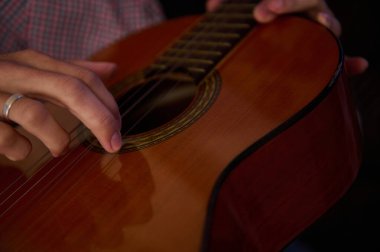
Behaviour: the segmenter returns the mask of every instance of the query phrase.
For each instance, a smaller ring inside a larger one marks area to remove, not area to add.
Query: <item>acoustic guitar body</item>
[[[106,154],[91,136],[81,128],[76,130],[80,140],[67,154],[59,158],[20,163],[2,162],[0,170],[0,252],[23,251],[34,252],[55,251],[75,252],[98,251],[258,251],[262,252],[279,251],[328,209],[344,194],[355,178],[360,162],[359,133],[357,119],[344,78],[342,51],[335,37],[324,27],[300,17],[284,17],[265,25],[255,25],[216,62],[206,56],[199,44],[178,49],[175,43],[199,21],[200,17],[188,17],[166,22],[130,36],[99,52],[92,60],[106,60],[116,62],[119,68],[108,84],[118,101],[123,115],[124,146],[119,154]],[[208,44],[217,48],[228,46],[218,38],[215,44]],[[192,39],[198,40],[201,35],[196,34]],[[212,33],[205,28],[203,34]],[[203,55],[193,60],[195,54]]]

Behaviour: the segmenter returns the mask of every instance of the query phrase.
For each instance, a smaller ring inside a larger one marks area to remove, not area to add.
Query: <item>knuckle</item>
[[[104,115],[100,116],[96,124],[96,128],[115,128],[116,124],[114,116],[110,113],[104,113]]]
[[[61,78],[61,84],[60,82],[61,87],[60,89],[64,92],[67,97],[71,99],[75,99],[80,101],[83,97],[88,92],[88,88],[78,79],[74,77],[70,76],[65,76]]]
[[[82,80],[88,85],[91,86],[97,86],[101,83],[99,78],[94,72],[84,69],[80,69],[78,72],[78,77]]]
[[[22,115],[23,115],[22,120],[26,125],[34,125],[35,127],[39,125],[43,124],[49,119],[50,115],[49,111],[48,111],[43,104],[37,101],[31,100],[29,104],[23,108]]]

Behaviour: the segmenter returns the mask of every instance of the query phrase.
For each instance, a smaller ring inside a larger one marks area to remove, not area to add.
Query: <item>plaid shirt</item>
[[[37,50],[58,58],[65,59],[71,59],[86,58],[93,53],[109,43],[134,31],[155,23],[163,19],[163,15],[159,5],[155,0],[103,0],[98,1],[94,0],[0,0],[0,53],[15,51],[28,48]]]

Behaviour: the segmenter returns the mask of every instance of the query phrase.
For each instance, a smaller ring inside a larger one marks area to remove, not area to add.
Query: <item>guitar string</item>
[[[80,155],[83,156],[89,151],[88,149],[84,151],[87,152],[82,154],[84,155]],[[127,111],[127,112],[122,115],[124,116],[130,111]],[[55,165],[58,166],[59,166],[59,164]],[[54,168],[53,166],[52,170]],[[76,162],[75,160],[74,162]],[[184,47],[185,47],[185,46],[184,45]],[[80,161],[80,160],[79,159],[79,161]],[[111,162],[111,161],[110,160],[110,162]]]
[[[29,167],[30,170],[35,170],[35,169],[41,162],[45,162],[44,163],[51,161],[50,160],[46,160],[46,158],[51,158],[50,152],[48,151],[46,152],[44,152],[39,159],[34,161],[34,163],[30,166]],[[15,180],[0,192],[0,197],[9,190],[13,187],[13,185],[17,183],[20,179],[24,179],[25,177],[24,175],[20,175],[17,179],[13,179]],[[75,140],[77,136],[73,136],[75,137],[70,137],[70,139]],[[74,130],[70,132],[70,136],[71,135],[76,132]],[[0,203],[0,207],[2,204],[3,203]],[[78,126],[74,127],[77,128]],[[43,168],[43,167],[44,166],[40,167]],[[8,195],[11,196],[13,195]],[[37,171],[38,173],[38,170]]]
[[[113,161],[109,161],[111,162],[108,162],[107,166],[111,166],[109,164]],[[71,187],[71,189],[72,189],[76,187]],[[51,209],[54,209],[52,206]],[[57,200],[55,203],[58,202]],[[116,173],[115,173],[116,175],[118,174]],[[112,160],[114,159],[113,157]],[[106,217],[102,218],[103,219]],[[68,202],[67,204],[69,204]],[[100,175],[99,174],[99,176],[100,176]],[[79,182],[78,181],[78,183],[79,183]],[[106,193],[106,192],[105,191],[105,193]],[[73,200],[74,200],[74,199],[73,198]],[[51,211],[51,210],[50,209],[50,211]]]
[[[79,132],[78,136],[81,136],[83,132],[84,131],[80,132]],[[78,128],[82,126],[79,126],[77,127],[72,131],[74,131]],[[40,161],[41,160],[37,160],[36,163],[38,164]],[[126,113],[124,114],[126,114],[130,111],[126,111]],[[50,152],[45,153],[48,155],[49,153]],[[133,108],[129,109],[130,110]],[[138,92],[137,90],[136,92]],[[73,139],[72,137],[71,139]]]
[[[158,80],[146,93],[145,91],[144,96],[140,97],[140,99],[127,109],[122,115],[122,117],[126,116],[134,107],[135,106],[148,95],[160,84],[161,84],[162,80]],[[136,125],[138,125],[139,122],[144,119],[147,114],[149,114],[149,112],[155,108],[153,103],[150,109],[146,111],[144,115],[139,117],[139,120],[135,122],[127,132],[128,133],[132,130],[133,130]],[[174,65],[169,72],[175,72],[173,71],[181,65],[175,65],[174,63]],[[205,29],[203,33],[215,31],[211,26],[209,30]],[[197,41],[197,36],[201,36],[203,35],[200,31],[199,33],[196,37],[191,40],[196,41]],[[210,21],[217,21],[217,20],[223,21],[223,19],[221,20],[217,17],[215,17]],[[190,51],[188,54],[183,57],[187,58],[192,54]],[[221,7],[227,6],[229,2],[225,2]],[[181,82],[177,82],[175,86],[171,87],[174,88]],[[250,13],[252,12],[253,6],[251,6],[250,9]],[[169,94],[171,90],[168,90],[165,95]],[[160,71],[162,72],[157,72],[160,73],[166,73],[166,71]],[[246,1],[242,1],[242,3],[244,3],[248,2],[247,0]],[[192,47],[191,49],[198,49],[200,48],[196,48]],[[227,55],[230,49],[231,51],[231,48],[229,48],[227,53]],[[249,0],[250,3],[253,0]],[[205,17],[206,19],[207,17],[207,13]],[[205,19],[201,19],[203,20],[200,20],[201,22]],[[239,37],[240,40],[243,37]],[[209,74],[212,70],[212,68],[209,72]],[[184,49],[189,49],[187,48],[181,48]],[[234,3],[233,0],[232,3]],[[224,13],[219,13],[222,14]],[[155,75],[157,74],[156,72]]]
[[[111,159],[109,163],[113,161]],[[57,177],[59,177],[58,175]],[[72,167],[73,167],[73,166],[72,165]]]
[[[81,181],[85,176],[77,176],[79,177],[72,185],[71,183],[69,188],[65,189],[65,193],[60,195],[59,197],[55,199],[53,203],[46,208],[43,208],[44,212],[37,215],[37,218],[33,218],[33,221],[28,223],[28,227],[25,228],[24,231],[26,233],[30,232],[32,235],[34,231],[38,229],[39,223],[43,220],[46,225],[51,224],[45,222],[46,220],[45,216],[47,215],[53,217],[49,220],[53,220],[60,213],[54,210],[58,208],[64,210],[74,202],[82,194],[75,194],[76,190],[81,189],[82,192],[88,190],[87,188],[92,184],[97,181],[100,176],[104,176],[103,172],[113,176],[111,176],[107,176],[112,182],[118,174],[118,171],[115,171],[113,175],[110,172],[112,161],[109,161],[105,166],[99,173],[93,176],[91,180],[87,180],[85,185],[81,185]],[[109,191],[102,187],[101,194],[96,195],[97,198],[104,198]],[[94,170],[90,167],[86,172],[87,175]],[[97,161],[94,163],[99,163],[101,157],[99,156]],[[68,197],[70,193],[75,195],[72,197]],[[59,205],[63,202],[66,205]],[[95,165],[91,167],[96,167],[96,164]]]
[[[126,114],[126,113],[125,112],[125,114]]]
[[[80,125],[78,125],[78,126],[74,128],[72,132],[74,132],[75,133],[78,129],[82,127],[82,130],[78,132],[77,136],[73,137],[70,137],[70,139],[74,140],[77,138],[81,137],[86,130],[85,128],[84,128]],[[42,160],[46,159],[46,157],[50,157],[50,153],[47,151],[40,159],[35,161],[35,165],[34,163],[31,167],[35,167],[42,162]],[[141,100],[145,98],[146,97],[141,97],[135,104],[131,104],[133,105],[124,113],[125,115],[131,111]],[[133,99],[133,96],[135,95],[129,96],[127,100],[123,102],[122,107],[129,99]],[[155,73],[152,75],[157,75],[159,72],[159,71]],[[11,184],[7,187],[12,187],[14,185],[12,184]],[[137,93],[141,90],[136,90],[135,93]],[[7,188],[3,191],[3,192],[6,191],[9,189]],[[15,183],[19,180],[15,180],[14,183]],[[154,89],[156,87],[152,87],[152,90]],[[2,191],[1,193],[0,191],[0,195],[1,197]],[[247,1],[243,1],[244,3]],[[151,90],[147,90],[150,92]],[[135,123],[136,125],[138,124],[136,123]],[[148,95],[147,93],[146,95]]]
[[[42,162],[51,156],[49,151],[46,151],[39,159],[34,162],[30,167],[32,170],[36,170],[34,168],[36,167]],[[82,125],[80,124],[75,127],[74,128],[70,133],[75,133],[78,129],[80,130],[75,137],[69,137],[72,141],[77,139],[77,138],[81,137],[86,130],[86,128],[83,128]],[[12,188],[14,184],[16,184],[19,180],[24,178],[24,176],[20,174],[19,178],[14,180],[13,183],[9,184],[7,188],[5,188],[1,193],[0,191],[0,196],[4,193],[8,191],[8,189]],[[142,99],[146,98],[144,96],[139,98],[136,102],[129,107],[127,111],[124,112],[124,115],[121,115],[122,118],[124,116],[131,111]],[[120,107],[124,106],[129,100],[134,98],[135,94],[137,95],[142,88],[135,90],[133,94],[126,99],[128,100],[124,100]],[[161,73],[159,72],[164,72],[164,70],[157,70],[155,74],[154,72],[153,75],[157,75]],[[154,87],[150,88],[154,90]],[[149,93],[152,90],[148,90]],[[186,47],[186,46],[187,45],[183,46]]]

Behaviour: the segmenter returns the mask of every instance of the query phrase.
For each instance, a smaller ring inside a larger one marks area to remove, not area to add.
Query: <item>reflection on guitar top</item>
[[[63,116],[75,138],[73,145],[66,155],[53,159],[38,147],[33,156],[22,163],[0,162],[0,251],[26,251],[30,252],[59,251],[219,251],[278,251],[315,220],[342,196],[354,179],[360,162],[359,136],[356,118],[344,77],[342,49],[334,36],[322,26],[300,17],[284,17],[265,25],[255,25],[250,16],[254,5],[247,3],[225,3],[217,12],[199,17],[186,17],[166,22],[123,39],[94,55],[92,59],[115,62],[120,68],[107,84],[118,101],[123,120],[123,150],[117,154],[105,154],[90,134],[73,119]]]

